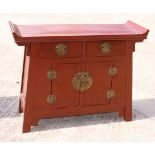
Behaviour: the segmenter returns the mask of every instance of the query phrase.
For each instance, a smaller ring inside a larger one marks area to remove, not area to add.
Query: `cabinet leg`
[[[23,113],[23,108],[21,104],[22,104],[20,100],[19,101],[19,106],[18,111],[19,113]]]
[[[24,116],[23,123],[23,133],[30,132],[31,130],[32,123],[32,119],[31,114],[30,116],[28,112],[27,114],[25,110],[24,112]]]
[[[127,121],[132,121],[132,107],[126,107],[125,109],[124,120]]]
[[[23,127],[23,133],[26,133],[31,131],[31,124],[29,122],[25,122],[24,120]]]
[[[38,126],[39,118],[33,118],[32,121],[32,125],[34,126]]]
[[[18,109],[19,113],[22,113],[23,112],[22,101],[21,102],[22,98],[22,96],[24,81],[25,68],[26,60],[26,46],[24,52],[23,65],[22,73],[21,86],[20,92],[19,103],[19,108]]]
[[[127,47],[126,63],[126,96],[124,116],[124,120],[127,121],[131,121],[132,119],[132,52],[127,52],[132,50],[130,49],[133,47],[132,43],[130,44],[128,44]]]

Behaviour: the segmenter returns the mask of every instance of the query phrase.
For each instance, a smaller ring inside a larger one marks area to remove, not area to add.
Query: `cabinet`
[[[132,52],[134,52],[136,42],[139,42],[146,38],[149,30],[128,20],[128,22],[124,24],[113,24],[109,25],[103,24],[84,24],[43,25],[16,25],[11,22],[10,23],[11,30],[16,43],[20,46],[25,46],[23,69],[20,100],[19,107],[19,112],[24,112],[23,132],[29,132],[32,126],[38,125],[39,119],[58,117],[89,114],[107,112],[116,112],[127,121],[132,120]]]

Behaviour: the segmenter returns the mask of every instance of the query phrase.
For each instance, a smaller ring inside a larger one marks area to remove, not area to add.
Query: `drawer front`
[[[39,62],[38,65],[37,78],[36,82],[35,105],[34,109],[36,109],[40,111],[44,110],[61,109],[61,108],[74,107],[79,105],[79,92],[73,89],[72,83],[72,79],[75,73],[80,71],[81,69],[81,65],[79,64],[58,64],[54,65],[49,63],[45,63]]]
[[[83,45],[82,42],[58,42],[56,43],[42,43],[40,44],[39,55],[40,58],[50,58],[48,59],[54,58],[58,59],[65,58],[72,58],[81,57],[83,49]]]
[[[111,56],[116,55],[120,56],[121,55],[125,55],[125,42],[123,41],[97,41],[99,42],[95,41],[97,42],[87,42],[87,49],[86,53],[87,57],[102,56]]]

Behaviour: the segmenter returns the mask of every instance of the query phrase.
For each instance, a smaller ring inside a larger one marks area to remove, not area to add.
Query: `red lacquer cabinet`
[[[24,112],[23,132],[28,132],[31,130],[31,126],[37,125],[40,119],[58,117],[99,113],[106,112],[118,112],[119,116],[123,116],[126,121],[132,120],[132,53],[135,49],[135,43],[142,41],[147,37],[149,30],[128,20],[128,22],[124,24],[113,24],[109,25],[103,24],[87,24],[83,25],[79,24],[47,25],[16,25],[10,22],[10,25],[15,42],[20,46],[25,46],[23,66],[19,112]]]

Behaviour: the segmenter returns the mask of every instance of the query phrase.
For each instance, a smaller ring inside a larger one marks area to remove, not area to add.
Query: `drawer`
[[[121,55],[125,55],[125,41],[97,41],[99,42],[95,41],[97,42],[87,42],[87,49],[86,53],[87,57],[102,56],[108,56],[119,55],[117,56]]]
[[[57,59],[64,58],[68,58],[81,57],[83,49],[83,46],[82,42],[58,42],[56,43],[42,43],[40,44],[39,55],[40,58],[59,58]]]

